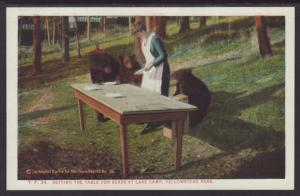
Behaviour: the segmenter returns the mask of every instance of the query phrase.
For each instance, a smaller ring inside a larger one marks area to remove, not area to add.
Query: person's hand
[[[146,71],[148,71],[153,67],[153,63],[151,62],[147,62],[144,67],[145,72]]]
[[[134,75],[142,75],[144,71],[144,67],[143,69],[141,69],[135,72]]]

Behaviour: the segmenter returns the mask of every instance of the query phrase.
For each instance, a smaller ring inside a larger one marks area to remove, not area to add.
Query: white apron
[[[162,77],[163,73],[163,63],[160,64],[155,67],[153,66],[150,70],[146,71],[143,72],[143,76],[141,86],[143,88],[161,94]],[[151,62],[156,58],[151,54],[150,50],[152,39],[155,34],[156,33],[151,33],[151,35],[147,38],[149,39],[143,39],[142,42],[142,51],[146,61],[146,63]]]

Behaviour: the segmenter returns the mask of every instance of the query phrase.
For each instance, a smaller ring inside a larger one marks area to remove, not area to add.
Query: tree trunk
[[[102,19],[100,19],[99,24],[99,31],[101,31],[102,27]]]
[[[166,36],[166,24],[167,18],[164,16],[157,16],[153,17],[154,30],[157,34],[163,38],[167,37]]]
[[[132,28],[131,16],[128,16],[128,23],[129,27],[128,25],[129,29],[129,34],[131,34]]]
[[[179,33],[182,33],[188,31],[190,28],[189,21],[189,17],[187,16],[183,16],[185,17],[181,17],[180,26]]]
[[[154,16],[146,16],[145,19],[146,30],[147,32],[151,32],[153,29],[154,24],[153,26],[153,24],[154,20],[153,22]]]
[[[256,25],[257,36],[259,47],[260,53],[262,57],[266,56],[267,55],[272,55],[272,52],[270,43],[269,38],[267,34],[267,28],[265,20],[265,17],[261,16],[257,16],[255,17]]]
[[[51,44],[50,35],[49,23],[49,19],[47,15],[45,19],[46,25],[47,36],[48,46],[52,45]]]
[[[43,28],[41,28],[42,33],[43,33],[42,37],[42,41],[46,40],[47,42],[47,29],[45,21],[45,18],[43,17],[41,17],[41,26],[42,24]]]
[[[62,26],[63,32],[63,62],[65,63],[69,63],[70,59],[69,54],[69,24],[68,17],[66,16],[61,17],[63,18]]]
[[[54,46],[55,42],[56,36],[55,38],[56,30],[56,24],[54,19],[53,21],[53,27],[52,31],[53,29],[52,34],[53,32],[52,37],[52,43]]]
[[[91,25],[90,20],[90,16],[88,16],[87,19],[87,37],[89,41],[90,39],[90,27]]]
[[[78,58],[81,58],[80,45],[80,40],[79,33],[78,24],[79,26],[76,15],[75,17],[76,29],[76,36],[77,46]]]
[[[22,42],[22,37],[23,23],[23,17],[20,17],[19,30],[19,36],[18,45],[20,46]]]
[[[102,16],[102,21],[101,19],[102,23],[102,28],[103,32],[106,32],[106,16]]]
[[[60,39],[59,40],[61,47],[63,47],[63,17],[60,17],[61,21],[60,19],[59,26],[59,35]]]
[[[206,16],[201,16],[199,20],[201,21],[199,21],[200,23],[200,27],[199,28],[201,29],[206,26],[206,18],[207,20]]]
[[[36,73],[40,72],[42,68],[41,65],[42,40],[41,39],[41,19],[39,16],[34,16],[33,19],[33,69],[34,73]]]
[[[178,17],[180,16],[176,17],[176,25],[179,26],[180,24],[180,17]]]

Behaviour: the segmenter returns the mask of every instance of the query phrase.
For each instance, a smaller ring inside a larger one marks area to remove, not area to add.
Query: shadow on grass
[[[271,99],[273,99],[272,94],[284,87],[284,83],[280,83],[275,85],[261,89],[261,90],[245,96],[245,92],[237,93],[230,93],[222,91],[214,92],[212,104],[210,108],[209,113],[204,122],[191,131],[191,135],[216,147],[222,150],[224,152],[216,156],[214,156],[205,160],[199,160],[188,163],[182,167],[182,169],[191,167],[192,165],[204,164],[214,159],[218,159],[230,154],[237,154],[243,149],[251,148],[263,152],[257,154],[253,159],[242,162],[239,170],[225,177],[228,178],[284,178],[285,172],[285,157],[284,148],[285,136],[284,131],[277,131],[272,128],[262,126],[239,119],[240,114],[244,109],[256,106],[265,103]],[[276,149],[269,152],[268,149]]]
[[[80,58],[72,58],[71,63],[68,65],[63,64],[60,60],[55,60],[44,63],[43,68],[43,70],[38,74],[33,74],[31,66],[27,66],[19,67],[18,76],[19,74],[18,84],[20,89],[32,88],[33,86],[37,86],[41,85],[44,87],[45,85],[60,79],[63,79],[70,76],[76,76],[84,74],[89,72],[88,60],[87,56]]]
[[[49,109],[40,110],[24,113],[25,114],[20,114],[18,119],[19,123],[20,124],[24,124],[29,121],[49,115],[49,113],[53,113],[58,112],[69,109],[76,107],[76,104],[71,104],[73,105],[67,105],[62,107],[58,107]]]
[[[283,147],[272,152],[265,152],[260,154],[256,156],[250,161],[243,161],[242,165],[238,171],[231,174],[230,178],[238,178],[251,179],[255,179],[260,178],[258,179],[277,178],[285,178],[285,152]]]
[[[180,167],[180,170],[186,170],[195,165],[205,165],[213,161],[223,158],[225,156],[229,155],[229,153],[224,152],[222,153],[216,154],[205,159],[203,159],[191,161],[185,164]],[[148,174],[154,175],[156,174],[160,174],[162,175],[167,174],[171,174],[177,171],[176,170],[175,168],[172,169],[167,171],[159,172],[149,172]],[[187,176],[184,177],[187,178]]]
[[[245,148],[263,149],[272,146],[277,147],[284,144],[284,132],[274,130],[273,128],[265,127],[239,119],[241,112],[246,109],[252,107],[265,103],[271,99],[273,99],[272,94],[284,87],[284,83],[280,83],[272,86],[261,89],[261,90],[248,95],[242,95],[245,93],[230,93],[222,91],[214,92],[212,102],[206,121],[201,124],[191,131],[191,135],[207,142],[227,152],[235,152]]]

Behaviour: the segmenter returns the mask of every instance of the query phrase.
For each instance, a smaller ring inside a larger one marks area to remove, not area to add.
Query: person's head
[[[135,21],[133,29],[134,40],[135,48],[135,54],[136,60],[140,65],[145,64],[146,61],[143,53],[141,48],[141,44],[143,39],[147,39],[148,36],[149,38],[150,33],[146,31],[146,28],[141,19],[139,19]]]
[[[134,24],[132,32],[134,35],[139,35],[142,33],[140,32],[145,32],[146,30],[145,25],[140,21],[136,21]]]

